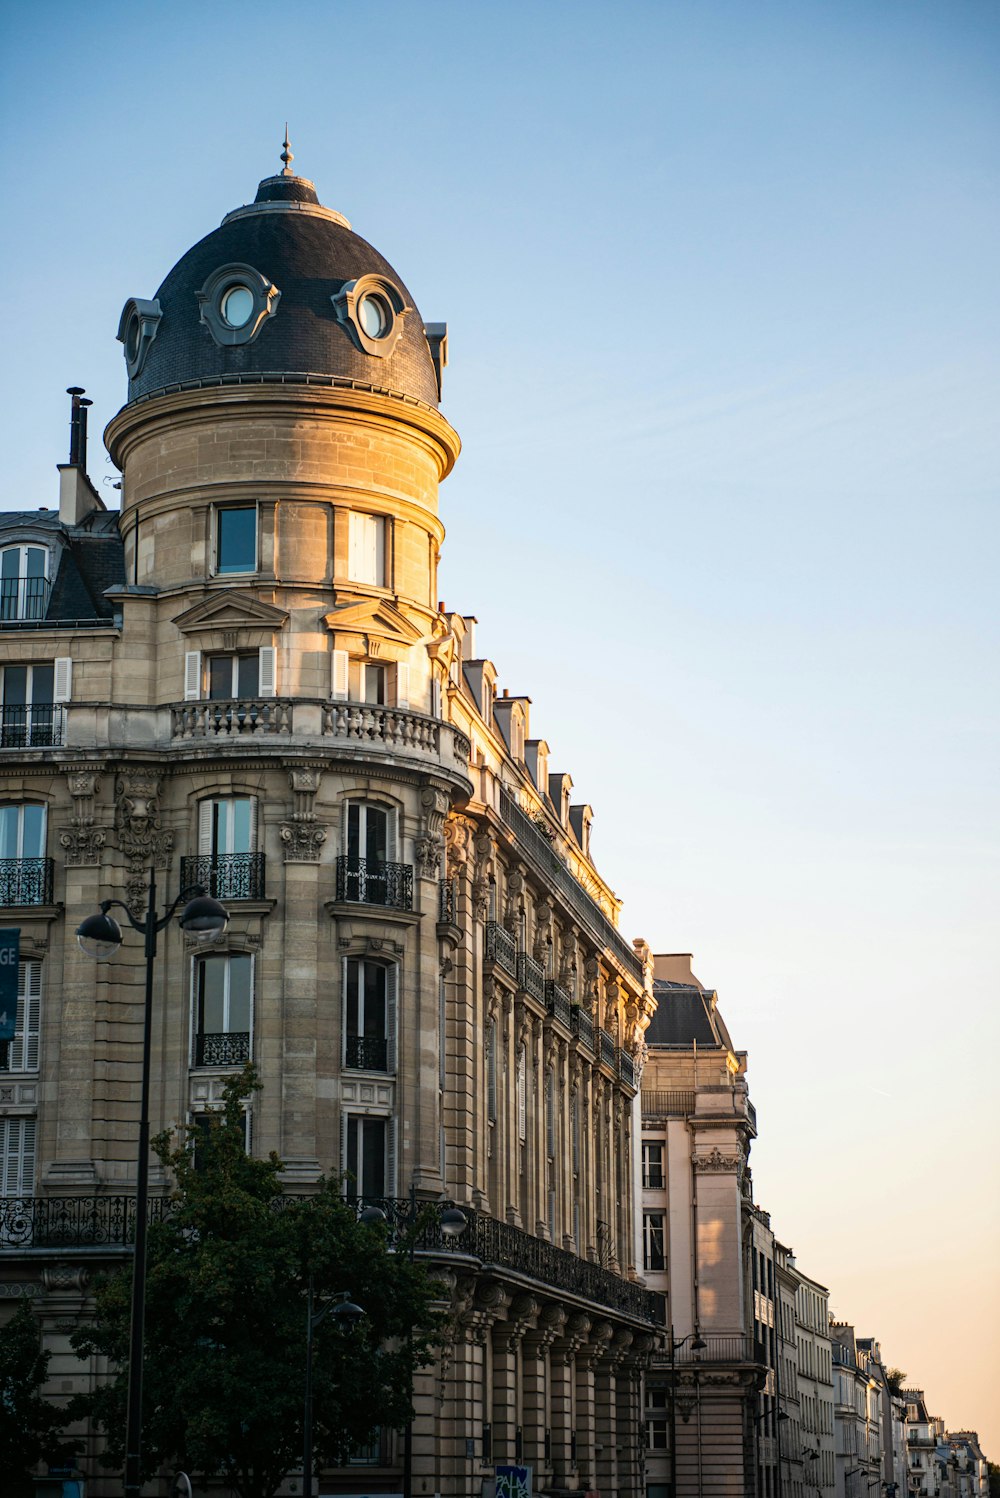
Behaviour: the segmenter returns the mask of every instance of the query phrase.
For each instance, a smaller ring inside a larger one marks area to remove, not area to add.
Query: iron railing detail
[[[660,1326],[665,1325],[665,1299],[602,1267],[520,1229],[462,1205],[468,1226],[459,1238],[447,1239],[441,1231],[439,1204],[395,1198],[359,1198],[356,1202],[359,1211],[367,1206],[377,1206],[386,1214],[389,1245],[404,1245],[418,1252],[441,1252],[468,1255],[480,1261],[484,1268],[506,1269],[531,1277],[553,1289],[567,1292],[587,1301]]]
[[[487,961],[495,963],[513,977],[517,977],[517,951],[515,938],[497,921],[487,921],[485,932],[485,956]]]
[[[614,1037],[602,1027],[599,1031],[599,1054],[601,1062],[617,1072],[617,1046]]]
[[[529,954],[523,952],[518,954],[516,964],[517,970],[516,975],[521,989],[540,1001],[545,1002],[545,976],[543,966]]]
[[[641,961],[593,897],[574,876],[547,839],[518,805],[515,799],[507,789],[501,786],[499,790],[499,805],[500,815],[551,881],[558,887],[576,914],[602,946],[611,950],[617,959],[637,980],[642,981],[643,969]]]
[[[227,1066],[243,1064],[251,1059],[250,1032],[207,1033],[201,1032],[195,1036],[195,1065],[200,1066]]]
[[[181,739],[285,734],[291,734],[292,706],[290,701],[273,698],[192,701],[171,706],[172,738]]]
[[[0,907],[44,905],[52,903],[53,859],[43,858],[0,859]]]
[[[548,979],[545,983],[545,994],[547,1010],[549,1014],[568,1029],[571,1027],[571,1013],[572,1007],[570,995],[566,989],[556,981]]]
[[[659,1090],[643,1088],[641,1094],[641,1110],[644,1115],[659,1116],[687,1117],[695,1112],[695,1091],[675,1090]]]
[[[438,918],[441,923],[453,925],[458,925],[458,888],[456,879],[442,879],[439,884],[439,909]]]
[[[408,911],[413,909],[413,871],[411,865],[395,862],[386,862],[343,856],[336,859],[336,900],[342,902],[361,903]]]
[[[21,575],[5,577],[0,581],[0,620],[42,621],[47,608],[51,584],[45,577]]]
[[[0,1251],[55,1247],[65,1248],[128,1247],[134,1240],[136,1202],[134,1197],[120,1196],[92,1197],[16,1197],[0,1198]],[[148,1222],[159,1222],[168,1218],[175,1208],[170,1198],[156,1197],[148,1202]]]
[[[745,1334],[703,1334],[702,1339],[707,1345],[703,1348],[693,1350],[689,1341],[674,1350],[674,1361],[679,1364],[732,1362],[739,1363],[759,1361],[755,1354],[753,1339]]]
[[[259,900],[265,898],[265,860],[263,852],[248,852],[239,854],[184,856],[180,862],[181,887],[201,886],[211,898],[222,901],[233,900]]]
[[[388,1072],[388,1040],[383,1038],[347,1035],[345,1047],[345,1067],[352,1069],[362,1069],[381,1072]]]
[[[592,1017],[580,1005],[573,1007],[572,1016],[572,1029],[575,1036],[590,1050],[594,1052],[594,1027]]]
[[[618,1052],[618,1072],[621,1080],[634,1089],[636,1085],[636,1074],[634,1061],[631,1055],[624,1050],[620,1048]]]
[[[4,705],[0,711],[0,748],[13,749],[56,747],[62,745],[64,736],[64,712],[61,704],[47,703],[36,703],[28,705]]]

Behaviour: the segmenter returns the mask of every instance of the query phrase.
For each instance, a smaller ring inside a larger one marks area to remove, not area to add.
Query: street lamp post
[[[464,1233],[468,1225],[468,1220],[460,1208],[450,1205],[441,1209],[438,1220],[442,1235],[446,1239],[456,1239]],[[413,1418],[412,1411],[404,1430],[402,1489],[403,1498],[412,1498],[412,1438]],[[408,1248],[408,1255],[411,1265],[415,1260],[416,1243],[412,1229],[416,1221],[417,1209],[415,1186],[411,1183],[409,1199],[411,1229]],[[382,1207],[372,1205],[362,1209],[358,1220],[370,1225],[385,1223],[388,1216]],[[409,1339],[412,1344],[412,1326],[409,1333]],[[413,1393],[411,1380],[411,1407]]]
[[[140,1474],[149,1161],[149,1106],[151,1059],[151,1026],[154,962],[157,952],[157,937],[173,917],[182,901],[190,897],[178,921],[182,929],[203,943],[215,940],[225,931],[230,917],[225,908],[196,885],[181,891],[161,918],[156,915],[155,868],[150,869],[146,917],[138,921],[123,900],[101,901],[100,913],[85,918],[75,932],[82,951],[97,960],[106,960],[118,953],[123,937],[121,926],[108,912],[114,905],[124,909],[129,925],[144,937],[145,981],[142,1065],[130,1335],[126,1428],[125,1498],[139,1498],[142,1483]]]
[[[313,1463],[312,1444],[313,1412],[313,1331],[331,1311],[342,1327],[349,1330],[358,1324],[366,1314],[364,1309],[350,1301],[350,1291],[337,1292],[318,1311],[314,1311],[314,1280],[311,1273],[308,1281],[305,1397],[303,1431],[303,1479],[302,1498],[312,1498]]]
[[[668,1332],[670,1343],[670,1363],[671,1385],[670,1410],[670,1451],[671,1473],[671,1498],[677,1498],[678,1488],[677,1482],[676,1425],[676,1400],[677,1390],[676,1353],[690,1340],[692,1352],[704,1351],[708,1345],[697,1330],[679,1339],[674,1339],[672,1326]],[[701,1458],[699,1449],[699,1464]]]

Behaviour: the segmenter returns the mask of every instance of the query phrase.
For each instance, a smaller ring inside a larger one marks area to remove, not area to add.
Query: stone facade
[[[143,975],[142,943],[128,934],[116,959],[93,966],[72,935],[101,897],[142,909],[152,871],[163,907],[186,883],[204,883],[232,915],[224,941],[203,956],[173,924],[164,931],[155,973],[151,1127],[182,1125],[217,1107],[226,1077],[252,1057],[264,1083],[247,1124],[253,1152],[280,1154],[290,1190],[309,1191],[322,1175],[343,1172],[351,1195],[386,1202],[451,1200],[468,1210],[471,1229],[458,1252],[431,1254],[451,1298],[459,1338],[417,1382],[412,1491],[477,1494],[497,1463],[520,1458],[534,1467],[536,1487],[638,1494],[640,1381],[662,1321],[662,1303],[636,1281],[631,1118],[654,1000],[649,950],[617,933],[618,903],[588,857],[589,807],[570,806],[570,776],[549,774],[545,742],[531,738],[527,699],[495,696],[496,669],[475,656],[473,619],[437,607],[438,486],[459,456],[457,434],[425,400],[328,373],[321,381],[275,375],[187,382],[137,397],[110,422],[105,440],[123,475],[119,565],[100,620],[19,619],[1,643],[8,667],[72,658],[72,686],[47,741],[7,735],[0,759],[3,804],[43,808],[51,884],[44,901],[5,907],[39,991],[36,1049],[23,1039],[0,1076],[0,1118],[6,1131],[0,1294],[38,1296],[57,1393],[68,1394],[95,1375],[68,1354],[65,1335],[84,1310],[93,1271],[124,1259],[135,1186]],[[387,1431],[362,1489],[399,1492],[402,1443]],[[78,462],[74,521],[108,526]],[[119,1493],[87,1454],[90,1498]],[[323,1491],[360,1491],[355,1469],[326,1477]],[[359,1020],[358,984],[371,1007]],[[170,1186],[154,1169],[154,1196]]]

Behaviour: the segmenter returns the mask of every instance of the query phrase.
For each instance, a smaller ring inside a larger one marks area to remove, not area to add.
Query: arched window
[[[200,802],[198,808],[198,857],[193,860],[184,860],[183,882],[201,884],[212,897],[222,901],[264,898],[264,860],[257,848],[257,800],[248,796],[213,797]]]
[[[45,857],[46,827],[46,808],[41,805],[25,803],[0,806],[0,907],[46,904],[51,898],[51,863]]]
[[[239,1066],[252,1057],[253,958],[245,953],[207,955],[195,962],[194,1025],[194,1065],[199,1066]]]
[[[396,1020],[398,968],[372,959],[348,956],[344,961],[343,982],[344,1004],[344,1044],[343,1063],[345,1068],[394,1073],[396,1062]]]
[[[0,552],[0,620],[40,620],[45,617],[49,591],[49,554],[47,549],[36,544],[27,543],[4,547]]]

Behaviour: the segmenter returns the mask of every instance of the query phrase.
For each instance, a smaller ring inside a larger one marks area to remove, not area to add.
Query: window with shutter
[[[11,1042],[0,1042],[0,1072],[33,1072],[39,1069],[40,1000],[41,996],[41,961],[27,960],[19,963],[15,1036]]]
[[[486,1031],[486,1067],[487,1089],[487,1116],[490,1123],[496,1122],[497,1113],[497,1029],[495,1020],[488,1024]]]
[[[332,653],[331,694],[334,700],[347,700],[349,695],[349,659],[347,650],[334,649]]]
[[[9,1199],[29,1197],[34,1194],[36,1131],[36,1120],[32,1118],[0,1118],[0,1195]]]
[[[55,658],[54,665],[53,703],[66,703],[71,700],[72,688],[72,667],[73,663],[71,657]]]
[[[523,1046],[518,1051],[516,1070],[516,1094],[518,1137],[521,1142],[525,1142],[527,1135],[526,1104],[526,1052]]]
[[[259,648],[258,672],[259,690],[260,696],[276,696],[276,648],[272,646],[264,646]]]
[[[199,700],[202,694],[201,665],[201,652],[196,650],[185,652],[184,685],[184,700]]]
[[[374,586],[385,586],[385,518],[351,511],[349,518],[348,576],[351,580]]]
[[[410,704],[410,665],[406,662],[399,662],[396,666],[396,706],[400,708],[408,708]]]

